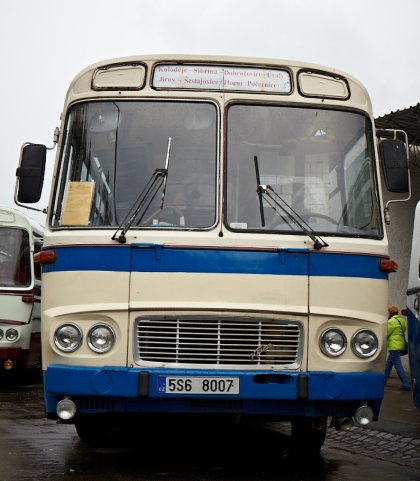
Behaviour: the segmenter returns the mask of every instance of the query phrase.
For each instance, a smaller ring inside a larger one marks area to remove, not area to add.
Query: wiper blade
[[[169,164],[170,156],[171,142],[171,138],[170,136],[168,140],[168,144],[167,155],[165,165],[166,174],[163,181],[163,185],[161,201],[161,206],[160,208],[162,211],[163,207],[166,190],[167,180],[167,175]]]
[[[263,197],[262,198],[266,200],[283,219],[290,225],[280,212],[277,211],[276,206],[288,216],[305,234],[309,236],[314,243],[314,247],[317,251],[324,247],[328,247],[328,245],[293,209],[280,195],[276,193],[270,185],[265,185],[259,184],[256,192]],[[268,199],[270,199],[275,205],[274,207]],[[279,203],[280,200],[282,204]]]
[[[265,219],[263,207],[263,200],[262,196],[263,192],[260,188],[261,183],[260,178],[258,161],[258,157],[254,156],[255,171],[256,173],[257,190],[261,220],[262,227],[265,227]]]
[[[165,195],[169,164],[171,137],[168,138],[168,148],[165,166],[165,168],[156,168],[146,185],[125,217],[112,237],[112,241],[116,239],[121,243],[125,243],[127,239],[125,235],[141,211],[141,215],[136,225],[140,224],[149,207],[154,199],[157,193],[163,185],[161,205],[159,209],[162,209]],[[122,227],[128,218],[130,219],[122,230]],[[117,238],[117,234],[121,229],[121,233]]]

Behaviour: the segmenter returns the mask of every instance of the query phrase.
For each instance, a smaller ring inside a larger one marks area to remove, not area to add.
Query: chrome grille
[[[300,366],[302,355],[302,326],[300,322],[283,320],[232,318],[213,319],[205,318],[150,318],[146,319],[138,318],[136,324],[136,362],[145,361],[184,364],[237,365],[257,366],[262,365],[284,365],[290,368],[296,368]]]

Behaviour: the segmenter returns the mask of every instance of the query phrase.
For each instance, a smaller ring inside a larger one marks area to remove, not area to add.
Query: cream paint
[[[366,322],[372,322],[376,324],[383,324],[387,319],[388,280],[360,278],[340,277],[311,277],[310,282],[310,314],[314,314],[344,317],[362,320]]]
[[[166,308],[173,309],[204,309],[211,310],[218,309],[252,311],[269,311],[306,314],[308,307],[308,280],[307,276],[219,274],[193,273],[141,273],[133,272],[130,289],[130,309]]]

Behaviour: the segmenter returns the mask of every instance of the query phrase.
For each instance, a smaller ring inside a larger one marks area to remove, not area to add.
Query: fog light
[[[374,415],[373,411],[369,406],[365,405],[358,407],[354,415],[354,418],[357,423],[361,425],[366,425],[370,423],[373,419]]]
[[[4,368],[7,370],[9,370],[13,368],[13,362],[10,360],[6,360],[4,363]]]
[[[67,398],[64,399],[58,402],[56,409],[56,411],[59,417],[64,420],[68,420],[74,417],[76,413],[76,407],[73,401]]]

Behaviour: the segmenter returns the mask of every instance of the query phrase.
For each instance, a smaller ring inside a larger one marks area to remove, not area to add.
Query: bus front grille
[[[283,320],[235,318],[223,318],[219,319],[207,318],[138,318],[135,323],[136,329],[136,351],[135,356],[136,362],[144,361],[181,364],[249,366],[270,365],[285,366],[289,368],[297,368],[301,365],[303,344],[302,326],[300,322]]]

